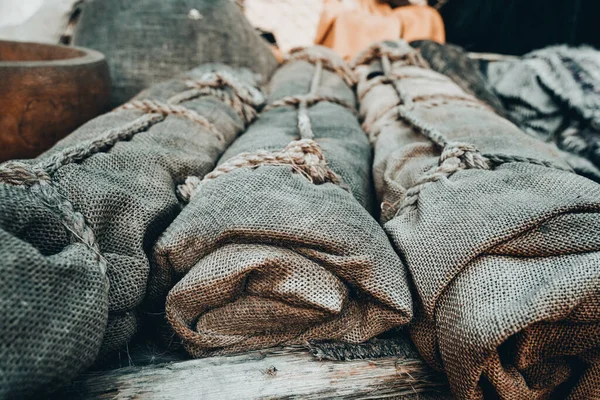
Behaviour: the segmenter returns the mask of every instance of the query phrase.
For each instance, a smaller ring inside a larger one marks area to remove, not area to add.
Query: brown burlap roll
[[[139,306],[145,294],[149,269],[147,252],[160,234],[172,221],[181,208],[175,188],[191,174],[201,176],[211,171],[222,152],[256,115],[255,108],[263,102],[262,94],[256,89],[254,72],[215,65],[205,65],[194,70],[186,76],[154,86],[121,108],[91,121],[64,139],[38,159],[21,162],[14,161],[0,165],[0,308],[3,318],[0,328],[0,397],[38,394],[37,390],[50,390],[70,379],[93,362],[99,351],[103,355],[122,348],[136,331]]]
[[[250,350],[283,344],[300,343],[309,339],[334,339],[350,342],[360,342],[391,328],[408,322],[413,314],[405,269],[381,228],[365,208],[372,205],[370,173],[371,151],[369,143],[354,114],[355,97],[349,85],[352,81],[351,72],[338,56],[323,47],[293,52],[271,81],[270,101],[258,120],[224,154],[217,169],[202,180],[191,178],[179,190],[191,201],[160,239],[154,249],[153,291],[171,287],[166,304],[166,317],[192,356]]]
[[[358,92],[361,102],[360,111],[375,149],[374,176],[386,231],[409,268],[416,291],[416,313],[411,335],[420,352],[430,364],[445,371],[455,395],[461,399],[495,398],[510,399],[566,398],[581,399],[600,398],[599,356],[600,338],[600,185],[567,171],[555,149],[530,137],[458,87],[447,78],[428,69],[426,63],[404,42],[391,42],[372,47],[357,58],[355,71],[359,76]]]

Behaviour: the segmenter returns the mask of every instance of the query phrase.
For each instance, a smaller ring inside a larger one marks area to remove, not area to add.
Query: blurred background
[[[389,7],[398,8],[412,5],[427,6],[442,16],[447,41],[461,46],[470,51],[519,55],[553,44],[559,44],[600,46],[600,35],[595,19],[600,7],[598,0],[429,0],[394,0],[388,1],[366,0],[238,0],[250,22],[270,40],[274,40],[283,52],[293,47],[310,45],[317,39],[320,19],[325,9],[340,6],[348,10],[364,7],[370,2],[371,14],[381,14],[382,3],[389,3]],[[67,41],[70,33],[69,21],[72,29],[77,17],[78,8],[84,1],[70,0],[0,0],[0,39],[56,43],[62,38]],[[419,25],[430,23],[431,12],[412,11]]]
[[[600,52],[600,30],[595,20],[600,8],[599,0],[0,0],[0,92],[4,94],[0,101],[0,161],[36,156],[89,119],[128,101],[143,89],[205,63],[218,62],[251,69],[267,80],[291,49],[316,44],[331,48],[349,61],[372,43],[401,38],[420,50],[434,70],[447,75],[527,132],[546,141],[555,141],[576,154],[600,160]],[[586,174],[600,181],[600,172],[585,166]]]

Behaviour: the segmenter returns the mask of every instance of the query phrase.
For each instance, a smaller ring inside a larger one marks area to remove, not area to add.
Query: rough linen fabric
[[[455,396],[460,399],[501,398],[505,399],[596,398],[600,395],[600,237],[600,185],[568,171],[555,149],[527,135],[460,88],[446,77],[427,68],[420,55],[401,41],[374,46],[356,59],[361,113],[375,149],[374,174],[377,195],[382,205],[382,224],[408,267],[415,288],[416,316],[411,326],[411,335],[421,354],[432,366],[445,371]],[[373,64],[383,64],[384,76],[369,78]]]
[[[70,379],[93,362],[99,352],[105,354],[123,347],[136,331],[138,318],[137,309],[145,294],[149,267],[147,253],[156,239],[177,215],[181,207],[174,188],[191,174],[201,176],[211,171],[220,155],[253,117],[253,108],[262,102],[262,95],[253,88],[254,72],[214,65],[201,67],[181,78],[152,87],[121,109],[94,119],[70,135],[37,159],[24,162],[13,161],[0,165],[0,307],[3,316],[0,326],[0,397],[20,397],[24,395],[37,395],[39,390],[49,391]]]
[[[507,116],[526,132],[545,141],[556,143],[559,148],[572,154],[583,157],[595,165],[587,169],[596,173],[582,171],[580,172],[600,181],[600,137],[600,51],[587,47],[573,48],[565,46],[555,46],[533,52],[516,61],[497,62],[489,65],[487,71],[488,80],[507,107]]]
[[[246,67],[266,77],[270,76],[278,64],[269,47],[257,34],[234,1],[226,0],[181,0],[175,1],[153,0],[85,0],[73,37],[73,44],[98,50],[106,56],[112,76],[112,104],[116,106],[127,101],[143,89],[205,63],[221,63],[236,67]]]
[[[202,181],[191,179],[180,189],[191,197],[191,201],[160,239],[154,249],[154,285],[170,290],[166,304],[167,318],[189,352],[197,357],[213,353],[227,353],[320,339],[332,339],[356,343],[411,320],[412,306],[405,269],[381,228],[367,210],[372,207],[371,148],[354,114],[355,104],[348,68],[338,56],[323,47],[292,53],[288,62],[277,71],[270,84],[269,104],[255,123],[222,156],[219,167]]]
[[[447,44],[442,44],[429,40],[410,41],[411,46],[418,49],[431,68],[433,70],[447,76],[462,89],[492,107],[498,115],[504,116],[505,111],[502,103],[486,80],[481,72],[477,63],[469,58],[465,50],[458,46]]]

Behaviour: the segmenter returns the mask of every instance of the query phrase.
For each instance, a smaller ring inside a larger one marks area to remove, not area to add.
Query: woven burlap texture
[[[267,110],[224,154],[216,171],[191,189],[191,201],[159,240],[154,248],[153,281],[160,287],[171,287],[166,304],[166,317],[192,356],[243,351],[284,344],[302,343],[310,339],[333,339],[357,343],[396,326],[406,324],[412,317],[412,306],[405,269],[380,226],[367,210],[373,206],[370,145],[355,116],[355,97],[341,66],[344,61],[327,49],[315,47],[296,53],[276,73],[271,82]]]
[[[445,371],[455,396],[460,399],[500,398],[505,399],[532,399],[559,398],[588,399],[600,397],[599,363],[600,331],[600,185],[569,172],[555,149],[530,137],[464,92],[447,78],[429,69],[405,42],[392,42],[378,45],[368,50],[357,62],[358,94],[361,99],[360,111],[375,149],[373,172],[385,230],[408,267],[416,293],[416,310],[410,333],[420,352],[431,365]]]
[[[110,69],[112,81],[111,102],[114,107],[128,101],[141,90],[183,73],[197,66],[207,63],[222,63],[233,67],[248,68],[268,78],[279,65],[268,45],[258,34],[245,17],[235,1],[225,0],[181,0],[175,1],[153,0],[84,0],[81,5],[81,13],[73,33],[73,44],[97,50],[104,54]]]
[[[0,277],[0,309],[3,317],[0,332],[0,397],[36,396],[40,390],[49,391],[73,378],[97,358],[123,348],[136,331],[139,318],[138,308],[145,296],[149,267],[147,252],[181,209],[175,188],[191,174],[202,176],[211,171],[224,150],[256,115],[249,110],[262,104],[262,95],[257,91],[254,72],[217,65],[205,65],[180,78],[154,86],[124,107],[90,121],[37,159],[23,162],[13,161],[0,165],[0,252],[3,260]]]

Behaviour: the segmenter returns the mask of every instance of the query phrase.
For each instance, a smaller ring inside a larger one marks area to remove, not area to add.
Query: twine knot
[[[188,88],[195,89],[202,89],[207,87],[216,88],[220,88],[229,87],[240,100],[256,108],[258,108],[264,104],[265,100],[264,95],[256,88],[252,86],[241,82],[232,74],[222,71],[220,72],[210,72],[203,75],[197,80],[190,79],[185,82],[185,84]]]
[[[32,186],[32,185],[50,182],[51,178],[45,170],[37,166],[32,165],[17,161],[10,161],[0,165],[0,183],[4,183],[14,185]]]
[[[189,202],[202,184],[238,169],[245,168],[254,169],[262,165],[281,166],[291,166],[293,171],[301,174],[313,184],[323,184],[328,182],[340,185],[340,179],[329,167],[320,147],[313,139],[301,139],[290,143],[282,151],[271,151],[261,150],[254,153],[242,153],[220,165],[201,180],[197,177],[188,177],[184,183],[178,187],[179,197],[185,202]]]
[[[134,100],[121,106],[113,111],[126,110],[137,110],[149,114],[153,113],[160,114],[164,116],[170,115],[182,117],[198,124],[214,134],[221,143],[226,143],[226,139],[222,132],[212,123],[205,117],[200,115],[196,112],[181,105],[164,103],[157,100],[144,99],[146,100]]]
[[[351,63],[351,67],[355,68],[360,65],[364,65],[369,64],[373,61],[378,60],[389,63],[391,62],[402,61],[407,65],[425,68],[430,68],[429,64],[422,56],[419,50],[412,48],[406,43],[400,43],[400,46],[392,45],[382,42],[371,46],[357,56]]]
[[[449,162],[456,163],[456,169],[469,169],[473,168],[480,169],[490,169],[488,161],[479,151],[474,145],[466,143],[454,142],[448,142],[444,148],[440,156],[439,163],[440,166]]]
[[[329,50],[320,46],[315,46],[311,47],[298,47],[291,49],[285,57],[284,56],[283,64],[301,60],[314,64],[320,62],[324,68],[337,74],[345,81],[348,86],[354,86],[357,81],[355,73],[342,58],[336,55]]]

